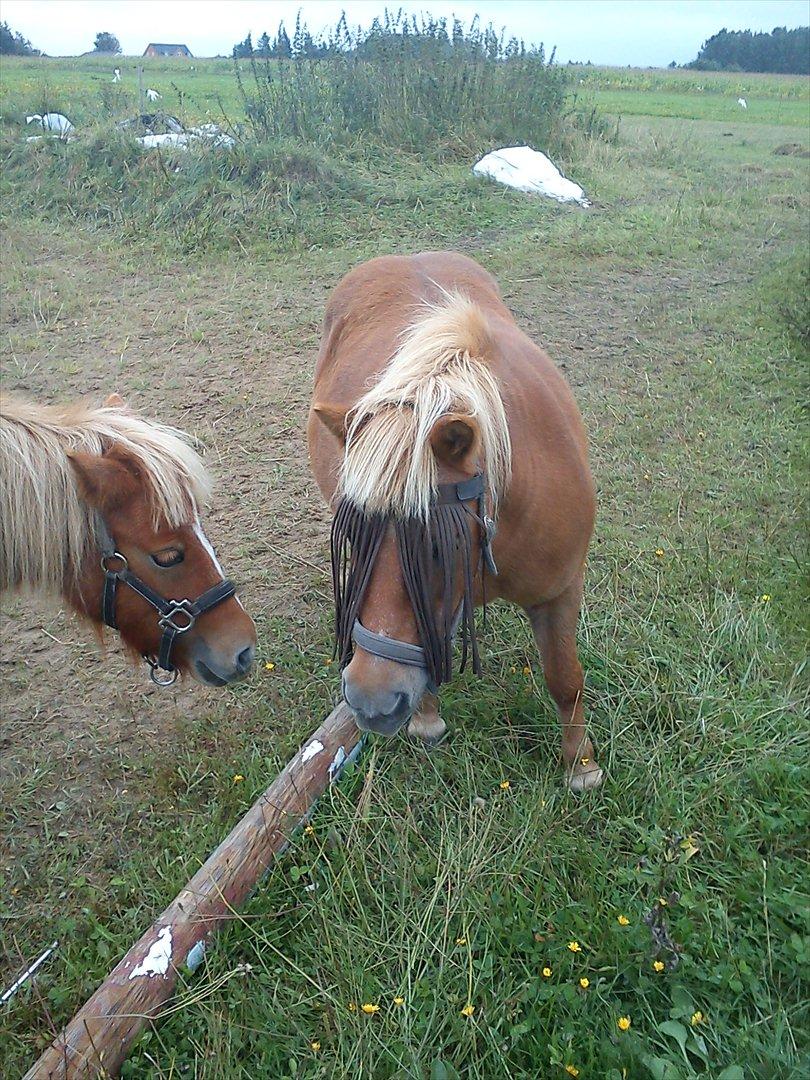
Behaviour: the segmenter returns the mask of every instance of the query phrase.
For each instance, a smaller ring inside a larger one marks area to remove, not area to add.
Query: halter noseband
[[[177,680],[177,669],[171,662],[172,651],[177,637],[191,630],[198,617],[235,594],[237,588],[230,580],[224,579],[192,601],[185,599],[177,600],[164,598],[129,570],[126,557],[116,550],[115,543],[104,521],[99,517],[98,528],[102,548],[101,565],[105,578],[102,599],[102,620],[110,628],[119,629],[116,617],[116,592],[119,581],[125,583],[159,612],[158,624],[163,631],[157,657],[143,653],[144,659],[150,667],[150,678],[158,685],[167,687]],[[169,677],[158,677],[158,669],[167,672]],[[118,562],[117,568],[110,565],[113,560]]]
[[[465,509],[478,522],[481,529],[481,544],[482,565],[495,577],[498,572],[491,548],[497,529],[495,520],[485,514],[485,479],[483,473],[479,473],[464,481],[439,485],[434,505],[463,504],[473,499],[477,501],[478,509],[477,515]],[[356,618],[351,635],[353,643],[369,654],[409,666],[425,669],[429,668],[424,647],[392,638],[369,630]],[[453,618],[453,636],[457,628],[462,613],[460,604]]]

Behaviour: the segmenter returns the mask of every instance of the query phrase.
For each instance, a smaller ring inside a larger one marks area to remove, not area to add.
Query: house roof
[[[181,43],[172,44],[160,43],[149,43],[146,50],[151,49],[161,53],[170,53],[182,50],[190,54],[190,51],[186,45]]]

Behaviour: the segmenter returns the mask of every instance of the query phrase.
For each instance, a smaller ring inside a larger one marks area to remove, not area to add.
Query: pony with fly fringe
[[[518,328],[492,277],[468,258],[447,251],[377,258],[352,270],[336,288],[327,306],[308,427],[310,458],[318,485],[333,509],[331,556],[334,589],[336,653],[342,665],[342,691],[361,728],[392,735],[407,723],[408,733],[434,745],[446,731],[438,710],[437,688],[451,679],[454,637],[460,638],[462,668],[469,659],[476,674],[482,670],[473,609],[498,598],[520,605],[530,620],[563,728],[563,755],[571,788],[578,791],[598,785],[602,777],[584,723],[582,670],[577,657],[575,632],[581,601],[585,558],[594,522],[595,502],[583,425],[568,385],[548,357]]]

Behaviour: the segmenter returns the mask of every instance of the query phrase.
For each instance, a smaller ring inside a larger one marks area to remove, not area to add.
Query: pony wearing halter
[[[563,751],[571,787],[580,791],[601,781],[582,715],[582,673],[576,656],[574,629],[580,603],[584,560],[594,520],[594,499],[583,426],[568,386],[548,358],[518,329],[492,278],[471,260],[448,252],[376,258],[350,272],[333,293],[327,308],[308,429],[311,462],[319,487],[334,509],[331,544],[337,654],[341,663],[344,696],[363,728],[391,735],[407,722],[409,733],[433,743],[444,733],[435,691],[452,676],[453,638],[460,636],[462,669],[469,656],[476,674],[482,670],[472,609],[499,597],[520,604],[529,615],[563,726]]]
[[[137,416],[115,395],[102,408],[79,405],[52,407],[5,399],[0,412],[0,587],[4,590],[27,586],[66,598],[78,611],[98,623],[118,624],[129,646],[145,653],[153,666],[177,677],[172,648],[209,609],[220,607],[215,617],[242,653],[241,665],[225,664],[198,629],[181,652],[197,652],[195,663],[188,658],[179,663],[201,679],[219,686],[244,673],[251,664],[256,635],[252,622],[233,596],[234,588],[224,577],[199,524],[199,508],[209,497],[210,483],[202,462],[182,432]],[[193,593],[210,586],[196,601],[163,600],[164,582]],[[115,594],[123,583],[140,597],[140,603]],[[146,625],[146,605],[158,611],[155,628]],[[154,650],[144,650],[144,642],[154,643],[157,629],[161,637]]]

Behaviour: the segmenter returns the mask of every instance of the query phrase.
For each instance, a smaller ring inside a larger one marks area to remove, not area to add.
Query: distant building
[[[185,44],[172,44],[150,43],[147,47],[143,55],[146,57],[178,57],[193,58],[193,55]]]

